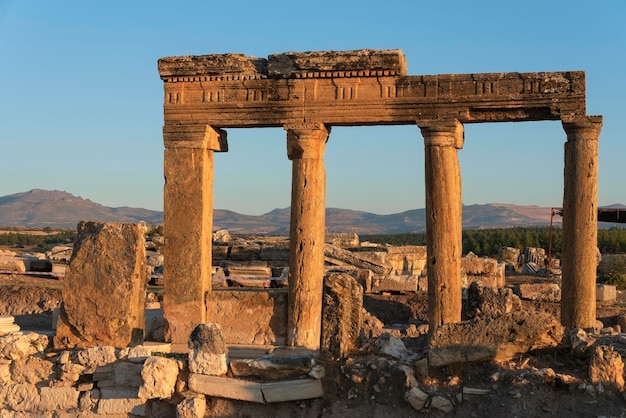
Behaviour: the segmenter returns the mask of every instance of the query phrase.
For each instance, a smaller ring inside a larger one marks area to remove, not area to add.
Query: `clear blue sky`
[[[157,60],[162,56],[238,53],[259,57],[290,51],[370,49],[403,49],[411,75],[456,73],[552,71],[585,70],[587,82],[587,114],[605,116],[600,142],[599,205],[626,203],[626,111],[626,0],[579,1],[414,1],[392,2],[368,1],[263,2],[242,0],[233,2],[199,1],[98,1],[0,0],[0,197],[36,188],[65,191],[111,207],[126,206],[163,210],[162,82],[157,73]],[[557,207],[562,205],[564,132],[559,122],[465,125],[465,146],[460,152],[464,204],[497,202]],[[424,142],[417,127],[333,128],[326,150],[327,206],[386,214],[424,207]],[[281,129],[229,130],[229,153],[215,155],[215,207],[247,214],[260,214],[290,205],[291,164],[286,155],[286,133]]]

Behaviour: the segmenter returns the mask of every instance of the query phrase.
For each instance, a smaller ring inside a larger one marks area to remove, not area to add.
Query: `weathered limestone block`
[[[176,418],[204,418],[206,411],[206,398],[200,394],[199,396],[192,398],[187,398],[180,402],[176,407]]]
[[[267,357],[255,359],[239,359],[230,361],[230,369],[234,377],[247,377],[252,376],[272,380],[296,377],[307,375],[315,364],[315,357],[311,355],[303,355],[299,356],[279,357]]]
[[[58,245],[53,247],[50,251],[46,252],[46,257],[52,261],[61,262],[68,262],[70,259],[72,254],[73,248],[70,246]]]
[[[78,381],[81,375],[85,368],[83,365],[72,363],[61,364],[59,376],[59,380],[66,382],[74,383]]]
[[[336,359],[344,357],[357,347],[362,322],[361,315],[363,304],[363,289],[353,277],[346,274],[341,273],[329,275],[324,282],[324,287],[322,319],[322,335],[321,348],[325,356]]]
[[[336,260],[342,263],[346,263],[362,269],[368,269],[377,274],[387,275],[391,271],[391,267],[388,265],[381,265],[363,258],[359,252],[352,252],[329,244],[325,244],[324,249],[324,255],[327,259]]]
[[[7,383],[11,381],[11,376],[10,367],[12,362],[13,361],[4,359],[0,359],[0,384],[2,384]]]
[[[449,413],[453,411],[454,407],[451,401],[448,399],[440,395],[434,395],[430,403],[430,407],[436,409],[437,409],[445,413]]]
[[[49,381],[55,378],[54,364],[51,362],[35,356],[30,356],[23,359],[17,359],[11,363],[11,380],[16,383],[22,383],[37,384],[44,381]]]
[[[596,283],[596,300],[598,303],[609,304],[615,302],[617,297],[616,286]]]
[[[100,388],[100,398],[98,402],[96,412],[102,415],[123,415],[131,414],[141,416],[147,416],[146,411],[146,400],[138,397],[138,390],[135,388]]]
[[[554,316],[544,312],[528,312],[520,311],[507,314],[500,317],[474,321],[468,321],[443,325],[434,329],[432,334],[428,356],[430,365],[437,367],[457,363],[472,361],[501,361],[510,359],[515,356],[532,350],[557,346],[562,342],[564,334],[564,328]]]
[[[265,292],[252,292],[232,290],[224,290],[214,291],[206,295],[207,321],[220,324],[222,334],[226,343],[231,344],[283,345],[286,341],[287,307],[287,293],[282,288]],[[233,317],[241,318],[239,321],[232,321]]]
[[[18,272],[24,272],[28,270],[26,265],[27,261],[26,259],[18,257],[0,256],[0,270],[4,270]]]
[[[306,379],[288,380],[266,383],[261,383],[245,380],[222,377],[210,376],[193,373],[189,375],[189,386],[192,391],[213,397],[217,397],[240,400],[258,403],[265,403],[282,402],[298,400],[318,398],[324,396],[323,388],[320,380],[314,379]]]
[[[158,67],[161,78],[166,77],[180,75],[216,75],[235,74],[246,75],[267,74],[267,60],[262,58],[249,57],[243,54],[229,53],[225,54],[213,54],[198,56],[187,56],[165,57],[158,60]]]
[[[624,391],[624,363],[620,353],[616,351],[612,346],[597,346],[595,349],[589,365],[589,375],[591,383],[596,384],[601,384],[620,391]]]
[[[95,372],[96,368],[107,365],[116,361],[117,359],[115,348],[110,346],[99,346],[97,347],[91,347],[78,351],[77,356],[77,362],[85,367],[85,373],[91,374]]]
[[[358,234],[354,233],[327,233],[325,236],[325,242],[334,246],[345,248],[354,247],[358,246],[360,241]]]
[[[268,70],[269,76],[286,78],[293,77],[299,73],[337,71],[386,71],[394,75],[405,75],[407,71],[406,60],[401,50],[377,50],[364,49],[348,51],[325,51],[291,52],[269,55],[268,60]]]
[[[515,286],[514,291],[521,299],[537,301],[552,302],[560,302],[561,298],[561,289],[559,285],[555,283],[522,283]]]
[[[188,357],[189,369],[191,373],[218,376],[226,374],[228,370],[228,348],[221,332],[221,328],[219,324],[211,323],[206,324],[199,324],[192,332],[189,338],[188,343],[189,354]]]
[[[144,225],[94,222],[80,222],[77,228],[78,234],[73,253],[63,283],[63,300],[54,341],[55,347],[84,347],[100,345],[108,345],[120,348],[142,341],[145,324],[144,307],[147,282]]]
[[[424,408],[429,398],[428,394],[427,394],[418,388],[414,387],[405,393],[404,399],[416,410],[420,411]]]
[[[497,260],[485,257],[478,257],[474,254],[470,252],[467,256],[461,259],[461,270],[465,273],[467,281],[463,287],[467,287],[472,283],[479,280],[483,283],[484,286],[497,287],[504,287],[505,283],[504,264],[499,264]]]
[[[76,408],[78,407],[78,400],[80,392],[72,387],[40,387],[40,399],[39,411],[57,411]]]
[[[213,233],[213,239],[212,237],[213,242],[222,243],[229,243],[232,239],[231,235],[230,234],[227,230],[223,229],[217,231]]]
[[[143,363],[134,363],[131,361],[123,361],[119,360],[112,364],[113,382],[116,387],[137,387],[141,386],[143,382],[142,375]]]
[[[467,294],[467,310],[466,315],[468,319],[473,319],[495,317],[521,309],[521,302],[519,297],[513,293],[512,289],[497,287],[488,287],[483,285],[481,281],[477,281],[470,284]]]
[[[141,374],[143,382],[139,388],[138,397],[149,399],[167,399],[171,397],[174,392],[179,370],[176,360],[162,357],[151,356],[145,362]]]
[[[509,264],[517,267],[519,263],[520,251],[519,249],[512,247],[500,247],[498,251],[498,260]]]
[[[31,384],[23,383],[18,383],[16,384],[12,384],[0,386],[0,410],[5,409],[21,412],[37,412],[40,401],[40,396],[36,386]]]
[[[371,291],[376,293],[385,292],[390,292],[413,293],[418,291],[420,276],[406,275],[399,276],[389,275],[386,276],[372,280]]]
[[[379,336],[374,345],[375,350],[383,354],[385,354],[398,359],[402,359],[406,357],[408,353],[407,349],[405,345],[400,338],[393,337],[390,332],[385,332]]]
[[[41,352],[48,346],[48,337],[42,334],[38,334],[33,332],[24,333],[20,332],[19,333],[11,334],[1,337],[0,338],[0,358],[16,360]]]

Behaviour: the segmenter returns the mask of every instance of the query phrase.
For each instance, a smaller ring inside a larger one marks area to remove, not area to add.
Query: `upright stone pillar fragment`
[[[462,296],[461,285],[462,229],[462,201],[460,169],[458,159],[458,149],[462,149],[464,136],[463,125],[456,120],[436,120],[431,121],[418,121],[425,143],[425,173],[427,262],[429,307],[429,323],[431,334],[440,325],[457,322],[461,319]]]
[[[289,270],[288,330],[287,345],[319,349],[321,336],[321,317],[324,269],[325,213],[325,170],[323,160],[324,151],[330,130],[324,124],[311,123],[298,125],[286,125],[288,158],[292,161],[292,181]]]
[[[77,227],[77,238],[63,284],[63,303],[61,307],[54,342],[55,348],[89,347],[99,345],[122,348],[142,342],[145,325],[144,303],[147,283],[146,270],[145,239],[145,225],[80,221]]]
[[[562,276],[561,323],[568,328],[594,329],[596,321],[596,296],[595,298],[597,258],[597,217],[598,145],[602,122],[602,116],[579,116],[569,117],[565,116],[561,119],[568,139],[565,144],[562,251]]]
[[[213,201],[213,163],[214,151],[227,151],[226,132],[207,125],[166,126],[163,131],[165,144],[164,163],[164,228],[166,240],[164,251],[164,290],[163,307],[166,324],[166,340],[176,344],[186,344],[190,334],[197,325],[206,321],[205,294],[211,290]]]

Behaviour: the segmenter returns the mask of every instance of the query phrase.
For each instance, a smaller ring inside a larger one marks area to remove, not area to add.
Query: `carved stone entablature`
[[[585,74],[581,71],[553,72],[420,75],[407,75],[405,58],[401,50],[365,50],[352,51],[292,52],[271,55],[265,59],[236,54],[173,57],[159,59],[159,72],[164,82],[164,109],[166,124],[202,123],[218,127],[275,127],[312,120],[321,121],[326,124],[348,126],[382,124],[413,124],[420,119],[457,119],[463,123],[550,120],[559,120],[563,115],[582,116],[586,115]]]

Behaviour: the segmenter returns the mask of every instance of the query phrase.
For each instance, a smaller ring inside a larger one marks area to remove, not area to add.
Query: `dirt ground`
[[[425,375],[416,374],[420,388],[431,396],[431,403],[418,413],[403,399],[407,389],[407,375],[400,369],[398,360],[364,349],[339,362],[321,361],[327,374],[323,379],[325,395],[323,399],[268,405],[261,405],[221,399],[208,399],[208,416],[235,417],[410,417],[418,416],[491,417],[626,417],[626,401],[622,393],[612,389],[588,384],[588,358],[574,357],[568,348],[563,347],[551,350],[529,353],[503,363],[471,363],[431,370]],[[0,315],[13,315],[22,329],[41,329],[51,323],[51,310],[61,302],[61,282],[55,279],[15,275],[0,275]],[[365,295],[364,306],[370,315],[375,316],[387,326],[427,321],[426,294],[405,295]],[[618,302],[609,306],[598,306],[597,316],[607,327],[616,324],[618,315],[626,314],[626,292],[618,292]],[[427,340],[422,336],[402,338],[406,346],[419,357],[424,357]],[[524,310],[544,310],[559,316],[559,305],[552,303],[533,303],[525,301]],[[614,335],[599,338],[597,344],[612,344],[622,355],[626,355],[626,346]],[[440,396],[450,401],[453,407],[452,411],[445,413],[432,406],[433,396]],[[463,388],[486,389],[487,394],[462,397]],[[535,280],[534,276],[525,279],[516,276],[515,280]]]

